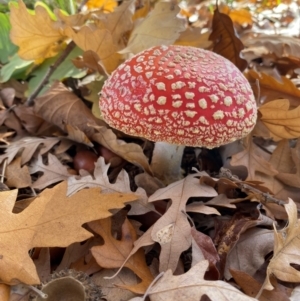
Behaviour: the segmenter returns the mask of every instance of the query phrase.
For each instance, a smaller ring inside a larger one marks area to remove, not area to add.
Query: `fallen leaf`
[[[98,189],[83,190],[71,197],[67,198],[66,195],[67,185],[65,181],[51,189],[45,189],[23,212],[14,215],[12,211],[17,195],[17,190],[1,192],[0,212],[2,222],[0,232],[0,247],[1,251],[0,272],[0,278],[3,283],[14,284],[21,282],[28,284],[36,284],[40,282],[34,265],[29,255],[28,251],[35,247],[49,247],[54,246],[61,247],[65,247],[74,242],[86,240],[93,234],[81,227],[82,224],[90,221],[111,216],[110,209],[124,207],[125,202],[133,201],[136,197],[132,194],[109,194],[101,195]]]
[[[104,239],[104,245],[100,246],[95,246],[91,248],[91,252],[99,265],[105,268],[117,268],[121,267],[125,260],[132,250],[133,244],[137,237],[135,230],[127,218],[122,226],[122,236],[120,240],[115,239],[111,234],[111,218],[101,220],[89,223],[89,227]],[[144,251],[141,249],[137,252],[126,261],[125,266],[131,270],[141,279],[140,283],[132,285],[121,285],[119,286],[138,294],[144,294],[153,279],[153,277],[145,261]]]
[[[253,24],[252,15],[250,11],[244,8],[239,8],[241,9],[234,9],[230,10],[229,15],[229,16],[233,22],[237,23],[242,26],[245,26],[245,24],[251,25]]]
[[[6,177],[7,179],[5,183],[8,187],[18,188],[22,188],[31,186],[31,179],[29,171],[28,166],[24,165],[25,166],[21,167],[21,157],[18,157],[12,161],[7,167],[6,172]]]
[[[221,14],[217,8],[214,12],[212,28],[212,32],[210,35],[209,40],[213,41],[214,43],[213,51],[221,55],[226,58],[239,68],[242,71],[244,71],[248,65],[246,61],[240,57],[240,51],[244,48],[243,44],[240,39],[236,36],[234,27],[230,17],[222,13]]]
[[[46,58],[53,57],[61,50],[62,46],[61,40],[63,39],[63,35],[62,35],[46,9],[41,5],[36,5],[34,13],[30,13],[27,9],[23,1],[19,0],[17,4],[12,2],[10,5],[10,22],[12,26],[10,37],[13,43],[20,47],[18,53],[21,58],[27,60],[43,60]]]
[[[166,271],[162,277],[149,289],[148,294],[151,301],[155,301],[170,300],[177,301],[185,299],[191,301],[199,301],[204,294],[209,297],[211,301],[230,301],[234,300],[245,301],[251,301],[258,300],[247,296],[229,284],[222,281],[210,281],[204,280],[204,276],[205,272],[208,267],[208,261],[204,260],[195,265],[185,274],[178,276],[173,276],[171,270]]]
[[[294,139],[300,137],[300,104],[296,109],[289,110],[290,104],[289,99],[276,99],[278,100],[271,101],[264,104],[259,108],[259,112],[262,114],[261,119],[269,130],[270,130],[271,134],[276,140],[281,139]]]
[[[131,34],[126,48],[121,51],[121,53],[131,53],[136,54],[148,48],[159,45],[171,45],[179,37],[180,33],[185,30],[184,21],[183,19],[179,19],[177,16],[180,10],[178,6],[174,4],[169,2],[157,2],[154,8],[147,16],[142,22],[135,26]]]
[[[30,168],[29,166],[29,170],[30,174],[33,174],[37,172],[41,172],[44,174],[41,176],[33,183],[32,188],[39,189],[43,189],[51,185],[52,184],[62,181],[67,180],[70,175],[71,177],[71,175],[68,171],[68,170],[67,166],[65,166],[57,159],[58,158],[50,153],[49,152],[48,157],[47,164],[44,163],[43,160],[42,156],[38,156],[38,159],[34,162],[32,162]]]
[[[86,4],[86,5],[90,10],[98,8],[100,8],[102,12],[103,11],[107,13],[110,13],[114,11],[114,10],[117,6],[118,5],[116,1],[114,0],[88,0]]]
[[[166,212],[153,226],[151,233],[152,240],[159,243],[161,246],[160,261],[160,271],[165,271],[169,269],[175,271],[181,253],[186,250],[191,246],[191,227],[185,213],[186,209],[186,203],[190,197],[213,197],[217,195],[216,191],[209,186],[199,183],[198,177],[207,174],[203,172],[201,173],[193,174],[188,176],[182,180],[173,183],[164,188],[159,189],[154,194],[149,197],[149,202],[154,202],[159,200],[170,199],[172,200],[171,205]]]

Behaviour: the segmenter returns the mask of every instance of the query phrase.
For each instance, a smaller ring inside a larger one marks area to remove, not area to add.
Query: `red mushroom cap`
[[[138,54],[126,61],[115,70],[105,83],[101,91],[100,106],[104,119],[110,126],[130,135],[144,137],[153,141],[162,141],[174,144],[190,146],[201,146],[212,148],[232,142],[245,136],[252,130],[255,124],[257,115],[257,108],[252,90],[247,80],[237,67],[226,59],[212,52],[197,48],[186,46],[172,46],[159,46],[148,49]]]

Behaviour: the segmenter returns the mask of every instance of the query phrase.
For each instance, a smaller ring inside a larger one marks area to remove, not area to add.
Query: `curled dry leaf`
[[[271,101],[275,99],[282,98],[289,99],[292,107],[298,107],[300,104],[299,100],[300,96],[300,91],[291,80],[284,76],[281,77],[281,83],[275,78],[265,73],[259,73],[253,70],[249,70],[246,75],[250,83],[252,88],[256,93],[256,95],[260,95],[262,100],[265,102]],[[260,83],[257,86],[257,80]]]
[[[65,181],[51,189],[46,189],[24,210],[20,213],[16,214],[12,213],[17,195],[17,190],[0,192],[0,213],[2,222],[0,228],[0,246],[2,258],[0,262],[0,276],[1,282],[9,284],[16,284],[20,282],[28,284],[39,284],[39,279],[35,267],[29,255],[28,251],[35,247],[49,247],[53,246],[65,247],[74,242],[83,241],[94,235],[81,227],[82,224],[90,221],[111,216],[110,209],[115,209],[124,207],[124,203],[137,199],[133,194],[101,194],[98,188],[81,191],[70,197],[66,197],[67,185]]]
[[[267,268],[267,276],[263,287],[268,290],[272,290],[274,288],[270,280],[270,276],[273,275],[279,279],[283,281],[290,282],[300,282],[300,273],[293,265],[300,265],[300,243],[299,238],[300,232],[299,219],[297,219],[297,207],[293,200],[289,199],[289,203],[284,205],[288,215],[288,226],[283,229],[279,231],[274,227],[274,241],[275,239],[274,248],[274,254]]]
[[[148,48],[158,45],[171,45],[179,36],[180,32],[185,31],[184,20],[177,17],[180,10],[178,6],[173,3],[169,2],[157,2],[154,8],[142,22],[137,25],[133,30],[130,36],[127,46],[121,53],[131,53],[136,54]]]
[[[258,300],[247,296],[229,284],[222,281],[210,281],[204,280],[204,275],[208,266],[208,261],[204,260],[195,265],[185,274],[177,276],[173,276],[171,270],[169,270],[148,290],[148,295],[151,301],[157,301],[170,300],[177,301],[185,299],[191,301],[199,301],[202,296],[206,295],[213,301],[230,301],[234,300],[245,301],[251,301]]]
[[[262,115],[261,119],[270,131],[273,138],[278,139],[292,139],[300,137],[300,105],[294,109],[290,110],[290,103],[288,99],[276,99],[278,100],[271,101],[264,104],[258,109]]]
[[[11,3],[10,8],[10,22],[12,26],[10,37],[14,44],[18,45],[19,49],[18,53],[21,58],[25,60],[43,60],[47,58],[55,56],[60,50],[63,43],[59,43],[63,37],[60,31],[46,9],[41,5],[37,5],[34,13],[30,13],[27,9],[23,1],[19,0],[18,3]]]
[[[247,61],[241,58],[240,55],[241,50],[244,48],[243,44],[240,39],[236,36],[232,21],[228,15],[219,12],[218,7],[214,12],[212,28],[212,32],[210,35],[209,40],[213,41],[214,43],[213,51],[221,55],[226,58],[239,68],[242,72],[246,69],[247,65]]]

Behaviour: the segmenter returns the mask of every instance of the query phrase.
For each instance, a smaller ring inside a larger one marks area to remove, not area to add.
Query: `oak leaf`
[[[43,161],[42,155],[38,157],[37,161],[31,163],[31,165],[29,169],[31,175],[37,172],[41,172],[44,174],[40,177],[33,183],[32,188],[38,189],[42,189],[51,185],[52,184],[65,180],[67,180],[69,176],[71,176],[72,175],[68,172],[68,168],[61,163],[57,158],[57,157],[49,153],[48,156],[48,161],[46,165]]]
[[[123,169],[121,171],[118,175],[114,183],[110,183],[108,176],[108,170],[111,164],[105,164],[104,157],[99,157],[95,165],[93,177],[91,175],[79,176],[72,176],[68,178],[68,188],[67,195],[69,196],[77,192],[82,189],[86,188],[97,187],[101,188],[103,194],[104,193],[116,192],[121,193],[132,193],[130,186],[130,182],[128,173]],[[137,196],[138,200],[131,204],[132,207],[128,213],[132,215],[142,214],[146,213],[150,211],[155,211],[153,204],[148,203],[148,199],[146,193],[142,188],[138,188],[135,193]]]
[[[131,34],[126,48],[121,51],[121,53],[125,53],[130,52],[135,54],[144,50],[151,47],[158,45],[168,45],[172,44],[179,36],[180,32],[185,31],[184,20],[177,17],[180,10],[178,6],[174,6],[174,4],[169,2],[157,2],[154,8],[142,22],[137,25],[133,30]]]
[[[103,219],[102,220],[89,223],[89,227],[104,239],[104,245],[100,246],[95,246],[91,248],[91,252],[99,265],[105,268],[117,268],[121,267],[132,249],[134,241],[138,238],[133,227],[127,218],[122,226],[122,236],[120,240],[115,239],[111,234],[111,218]],[[126,261],[125,266],[134,272],[142,281],[135,285],[120,285],[120,286],[139,294],[144,294],[153,279],[153,277],[145,261],[144,251],[141,249],[137,252]]]
[[[210,281],[204,280],[204,275],[208,266],[208,261],[204,260],[195,265],[185,274],[177,276],[173,276],[171,270],[166,271],[162,277],[149,289],[148,294],[151,301],[155,301],[170,300],[177,301],[185,299],[191,301],[196,301],[200,300],[202,296],[206,295],[213,301],[230,301],[234,300],[245,301],[251,301],[258,300],[247,296],[229,284],[222,281]]]
[[[236,36],[232,21],[226,14],[220,13],[217,8],[214,12],[212,28],[212,32],[210,35],[209,40],[214,41],[213,51],[221,55],[226,58],[239,68],[242,71],[244,71],[248,65],[246,61],[240,57],[240,51],[244,48],[243,44],[240,39]]]
[[[81,191],[71,197],[67,198],[66,195],[67,185],[65,181],[51,189],[46,189],[24,210],[20,213],[16,214],[12,213],[17,195],[17,190],[0,192],[0,213],[2,222],[0,228],[0,247],[1,251],[0,272],[1,283],[14,284],[21,282],[28,284],[35,284],[39,283],[39,278],[37,274],[36,269],[28,253],[29,250],[35,247],[65,247],[72,243],[82,241],[94,235],[80,226],[87,222],[111,216],[110,209],[124,207],[125,202],[133,201],[136,197],[132,194],[100,194],[98,189],[91,189]]]
[[[10,22],[12,26],[10,37],[13,43],[20,47],[18,53],[21,58],[27,60],[43,60],[43,59],[55,56],[61,49],[63,36],[57,26],[55,21],[53,21],[46,8],[38,4],[35,9],[35,13],[30,13],[27,9],[23,1],[19,0],[18,3],[11,3],[10,8]]]
[[[262,115],[261,119],[270,131],[272,136],[276,139],[292,139],[300,137],[300,105],[294,109],[290,110],[289,111],[290,103],[288,99],[278,99],[266,103],[261,106],[259,110]]]
[[[192,242],[191,231],[191,227],[185,214],[186,210],[186,203],[190,197],[213,197],[217,195],[216,191],[209,186],[199,183],[198,177],[202,175],[206,175],[206,173],[196,173],[198,174],[189,175],[184,179],[173,183],[164,188],[157,190],[154,194],[149,197],[149,202],[154,202],[159,200],[170,199],[172,200],[171,205],[166,212],[153,226],[151,233],[152,240],[159,243],[161,246],[160,263],[160,271],[165,271],[169,269],[175,271],[181,253],[190,247]]]

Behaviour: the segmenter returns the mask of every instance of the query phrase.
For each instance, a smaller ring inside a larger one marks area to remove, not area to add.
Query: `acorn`
[[[89,277],[86,273],[70,269],[67,269],[51,274],[50,278],[47,282],[40,285],[38,287],[43,293],[47,295],[46,299],[38,295],[31,296],[31,301],[65,301],[69,300],[76,301],[102,301],[106,300],[103,295],[100,287],[95,284],[91,281]]]
[[[95,166],[95,162],[97,162],[98,158],[98,156],[93,152],[89,150],[82,150],[78,152],[77,152],[74,158],[73,157],[73,162],[74,168],[78,173],[80,169],[82,169],[88,171],[89,173],[93,173]]]

